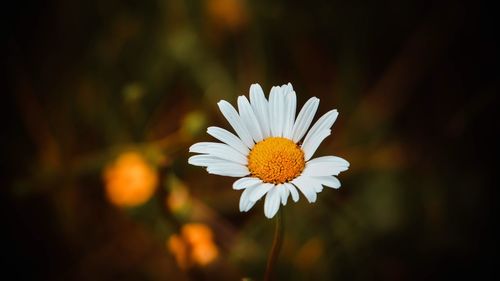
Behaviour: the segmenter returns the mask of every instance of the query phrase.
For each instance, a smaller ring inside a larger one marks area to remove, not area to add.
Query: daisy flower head
[[[191,146],[189,151],[200,154],[189,157],[188,163],[197,166],[206,167],[208,173],[240,178],[233,183],[233,190],[243,190],[238,207],[243,213],[248,211],[265,195],[264,211],[266,218],[273,218],[281,204],[285,206],[290,195],[296,203],[299,199],[299,190],[311,204],[317,200],[317,194],[323,190],[323,186],[339,188],[341,184],[336,177],[339,173],[348,169],[349,163],[340,157],[332,156],[324,156],[311,159],[320,144],[331,132],[331,128],[338,115],[337,110],[328,111],[309,129],[319,105],[319,98],[311,97],[296,116],[296,94],[291,84],[284,85],[272,87],[267,100],[259,83],[251,85],[249,98],[240,95],[237,100],[237,110],[225,100],[221,100],[218,104],[220,111],[235,131],[236,135],[222,128],[216,127],[209,127],[206,132],[223,143],[213,142],[200,142]]]

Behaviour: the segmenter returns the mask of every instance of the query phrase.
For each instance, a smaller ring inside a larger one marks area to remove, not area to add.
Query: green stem
[[[280,207],[276,219],[276,223],[273,243],[272,246],[271,251],[268,258],[267,266],[265,274],[264,281],[269,281],[273,280],[273,273],[275,265],[281,249],[283,237],[284,228],[283,207]]]

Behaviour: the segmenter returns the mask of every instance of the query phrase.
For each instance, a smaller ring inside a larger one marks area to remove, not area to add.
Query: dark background
[[[187,166],[188,148],[194,142],[211,139],[204,133],[207,125],[227,126],[215,104],[221,98],[235,104],[237,95],[246,94],[251,83],[259,82],[266,92],[274,85],[292,82],[301,105],[312,95],[321,99],[318,115],[336,107],[341,112],[331,135],[320,148],[318,155],[338,155],[348,160],[352,167],[340,176],[341,190],[324,189],[316,204],[309,205],[304,198],[286,207],[286,238],[278,269],[280,280],[430,280],[498,278],[496,256],[498,249],[496,225],[497,187],[498,103],[499,77],[498,12],[481,1],[255,1],[231,0],[181,1],[88,1],[20,2],[4,9],[4,62],[7,66],[2,141],[2,175],[3,266],[18,279],[51,280],[236,280],[246,277],[261,280],[272,237],[273,221],[264,218],[261,202],[249,213],[238,213],[239,192],[231,190],[232,179],[210,175],[199,168]],[[158,190],[146,204],[131,208],[121,208],[110,203],[105,196],[104,169],[117,155],[130,149],[140,152],[153,165],[159,176]],[[179,268],[164,242],[186,223],[201,222],[211,227],[220,254],[214,263],[185,270]],[[194,203],[189,211],[178,214],[164,203],[171,194],[173,182],[182,182]],[[196,215],[200,208],[212,215]]]

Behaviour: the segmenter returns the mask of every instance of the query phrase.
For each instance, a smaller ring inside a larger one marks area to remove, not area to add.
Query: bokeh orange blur
[[[210,19],[213,23],[215,25],[221,28],[231,30],[235,30],[239,29],[243,27],[247,24],[248,18],[247,12],[244,0],[205,0],[206,4],[206,10]]]
[[[149,200],[156,190],[158,182],[158,175],[156,170],[146,161],[142,155],[136,152],[124,152],[117,157],[114,161],[105,168],[103,176],[104,178],[107,197],[111,203],[121,207],[133,207],[143,204]]]
[[[194,266],[205,266],[211,263],[218,257],[219,253],[218,246],[214,243],[212,230],[207,225],[198,223],[190,223],[182,226],[181,232],[179,235],[175,234],[171,235],[167,241],[167,248],[174,256],[179,266],[184,269]]]

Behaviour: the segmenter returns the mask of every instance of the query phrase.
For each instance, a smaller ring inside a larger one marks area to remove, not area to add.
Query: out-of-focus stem
[[[284,229],[283,207],[281,207],[278,212],[276,219],[276,224],[273,243],[272,246],[271,251],[268,258],[267,266],[264,278],[264,281],[269,281],[273,280],[273,274],[277,259],[279,255],[281,249],[283,237]]]

